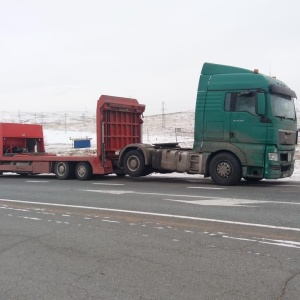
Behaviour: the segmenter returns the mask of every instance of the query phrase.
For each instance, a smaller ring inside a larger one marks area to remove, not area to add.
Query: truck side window
[[[255,109],[256,101],[256,93],[242,94],[235,92],[231,92],[233,93],[227,93],[225,97],[225,103],[224,107],[225,111],[247,112],[248,112],[252,114],[256,114],[256,107]]]

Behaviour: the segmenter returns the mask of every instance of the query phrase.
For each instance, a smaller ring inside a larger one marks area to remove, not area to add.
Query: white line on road
[[[223,190],[227,188],[215,187],[201,187],[199,186],[195,187],[191,186],[193,187],[186,187],[189,189],[200,189],[215,190]]]
[[[142,192],[138,192],[127,190],[82,190],[80,191],[89,192],[99,193],[116,194],[136,194],[141,195],[160,196],[177,197],[196,198],[214,199],[218,199],[220,198],[207,196],[192,195],[188,195],[170,194],[158,193]]]
[[[264,203],[279,204],[300,205],[300,202],[271,201],[260,200],[242,199],[226,198],[206,196],[190,195],[169,194],[157,193],[138,192],[127,190],[80,190],[82,191],[98,193],[113,194],[119,195],[124,194],[131,194],[142,195],[155,196],[172,197],[193,198],[198,200],[184,200],[166,199],[162,199],[165,200],[193,204],[203,205],[222,206],[247,206],[247,204],[259,204]]]
[[[113,186],[122,186],[125,184],[113,183],[97,183],[99,182],[95,183],[97,182],[91,184],[98,185]]]
[[[274,245],[287,247],[300,249],[300,243],[295,241],[280,240],[266,239],[264,238],[250,239],[235,237],[224,235],[221,237],[225,238],[244,241],[258,242],[258,243]]]
[[[254,207],[254,204],[259,204],[269,202],[267,201],[253,200],[237,199],[221,198],[217,198],[219,199],[199,200],[189,200],[169,199],[164,199],[162,200],[168,201],[185,203],[192,204],[207,206],[224,206],[228,207],[239,206],[243,206],[250,207],[248,206]]]
[[[17,200],[5,199],[0,199],[0,201],[14,203],[30,204],[48,206],[74,208],[104,211],[117,212],[131,214],[144,215],[171,218],[187,220],[201,221],[218,223],[238,225],[272,229],[292,231],[300,232],[300,228],[287,227],[262,224],[239,222],[224,220],[216,219],[212,219],[196,217],[180,215],[165,214],[159,213],[148,212],[117,209],[85,206],[72,205],[52,203],[48,203],[28,201]]]
[[[300,205],[300,203],[298,202],[290,202],[274,201],[256,200],[244,199],[224,198],[214,198],[216,199],[202,200],[189,200],[169,199],[164,199],[162,200],[169,201],[185,203],[200,205],[209,206],[228,206],[226,207],[233,206],[256,207],[258,207],[253,205],[256,204],[268,203],[277,204],[283,204],[296,205]]]
[[[18,216],[18,218],[20,218],[32,220],[42,221],[42,219],[30,217],[22,216]]]
[[[46,181],[34,180],[27,180],[24,182],[33,183],[47,183],[50,181]]]

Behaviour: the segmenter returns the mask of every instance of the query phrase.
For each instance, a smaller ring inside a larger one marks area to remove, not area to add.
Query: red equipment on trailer
[[[58,179],[66,179],[75,177],[81,180],[87,180],[94,174],[110,174],[114,173],[121,176],[125,174],[123,169],[118,166],[118,156],[119,150],[129,144],[142,142],[142,114],[145,110],[145,106],[138,103],[136,99],[127,98],[102,95],[97,102],[96,121],[97,149],[97,154],[93,156],[59,156],[45,152],[43,133],[41,125],[31,124],[5,123],[0,123],[0,172],[14,172],[23,175],[46,173],[54,173]]]

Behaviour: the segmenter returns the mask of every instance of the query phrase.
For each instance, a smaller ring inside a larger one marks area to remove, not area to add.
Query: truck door
[[[231,110],[229,139],[230,143],[241,150],[244,154],[246,158],[248,166],[257,166],[264,167],[264,159],[268,122],[262,122],[263,118],[258,113],[258,94],[254,91],[242,91],[238,92],[226,93],[225,106],[225,110]]]

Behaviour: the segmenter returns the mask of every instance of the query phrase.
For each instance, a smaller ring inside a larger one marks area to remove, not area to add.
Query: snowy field
[[[12,113],[1,111],[1,122],[12,122],[33,123],[42,124],[44,129],[44,134],[46,151],[60,155],[68,154],[69,155],[80,155],[95,154],[96,150],[96,135],[95,131],[96,125],[96,121],[95,114],[88,112],[55,112],[39,114],[31,113]],[[188,148],[193,146],[193,138],[194,112],[182,112],[159,115],[145,116],[143,119],[143,143],[178,142],[181,147]],[[91,148],[81,149],[73,149],[73,139],[84,139],[91,138]],[[295,171],[291,179],[300,180],[300,145],[298,145],[296,157]],[[182,174],[178,174],[173,173],[164,176],[183,176]],[[196,176],[194,175],[185,175],[188,176]]]

